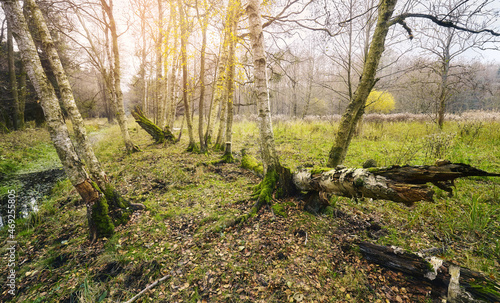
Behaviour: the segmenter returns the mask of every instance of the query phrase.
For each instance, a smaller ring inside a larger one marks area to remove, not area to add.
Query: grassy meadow
[[[104,125],[102,121],[92,120],[87,123],[97,155],[118,191],[130,201],[143,204],[148,208],[135,213],[127,224],[117,227],[114,236],[91,243],[87,240],[86,209],[68,180],[59,181],[43,200],[40,211],[16,222],[17,259],[17,294],[12,298],[3,287],[0,302],[125,302],[154,281],[166,275],[170,276],[137,300],[137,302],[440,302],[446,294],[436,293],[430,286],[367,262],[355,248],[354,242],[360,240],[386,245],[395,245],[413,251],[446,247],[442,258],[483,273],[497,280],[500,276],[500,178],[468,178],[457,181],[452,197],[437,188],[435,203],[420,202],[411,207],[388,201],[355,200],[332,196],[327,213],[311,214],[303,210],[302,196],[274,200],[281,211],[266,207],[254,218],[241,226],[227,227],[226,222],[248,210],[254,202],[250,198],[253,188],[260,180],[259,176],[234,164],[212,164],[223,155],[214,151],[207,155],[187,153],[187,131],[176,145],[155,145],[147,133],[130,120],[131,137],[143,152],[126,155],[118,125]],[[449,121],[442,132],[432,122],[418,121],[410,122],[366,121],[351,146],[344,165],[359,168],[365,160],[374,159],[380,166],[433,164],[436,158],[465,163],[487,171],[500,172],[500,121]],[[281,119],[274,123],[275,140],[283,164],[291,168],[324,166],[338,123],[323,120],[291,121]],[[60,165],[45,129],[28,130],[0,135],[0,196],[12,187],[15,174],[53,168]],[[259,151],[257,126],[254,121],[242,119],[234,124],[233,150],[237,159],[242,148],[258,158]],[[7,266],[0,268],[0,281],[5,285]],[[4,228],[0,233],[4,240],[8,234]],[[8,245],[3,241],[2,256]]]

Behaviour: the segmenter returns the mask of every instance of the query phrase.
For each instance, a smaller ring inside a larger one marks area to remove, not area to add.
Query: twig
[[[124,303],[131,303],[135,301],[137,299],[143,294],[147,291],[151,289],[157,285],[158,283],[163,281],[171,277],[171,275],[167,275],[163,277],[149,285],[144,289],[132,298]]]
[[[307,244],[308,238],[307,230],[305,233],[305,239],[304,246],[308,245]]]

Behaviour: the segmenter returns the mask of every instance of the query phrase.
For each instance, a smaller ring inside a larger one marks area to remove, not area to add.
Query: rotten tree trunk
[[[175,137],[169,129],[168,125],[165,126],[165,130],[163,130],[152,122],[152,121],[148,119],[139,107],[136,107],[132,113],[132,115],[135,119],[138,124],[147,132],[151,135],[157,144],[163,143],[167,141],[168,142],[175,142]]]
[[[297,188],[304,191],[326,192],[348,197],[360,198],[385,199],[410,205],[418,201],[433,201],[434,191],[425,184],[429,182],[450,192],[454,179],[471,176],[500,176],[500,174],[489,173],[461,163],[447,163],[439,166],[394,166],[386,168],[357,169],[351,168],[337,169],[320,172],[314,172],[303,170],[294,174],[293,181]]]
[[[389,247],[377,245],[366,242],[360,242],[358,245],[362,253],[368,261],[381,265],[390,269],[399,271],[413,276],[421,280],[426,281],[442,289],[443,293],[447,294],[448,302],[477,302],[477,299],[484,300],[488,302],[500,302],[500,285],[482,274],[453,264],[433,256],[427,258],[421,254],[415,254],[396,247]]]

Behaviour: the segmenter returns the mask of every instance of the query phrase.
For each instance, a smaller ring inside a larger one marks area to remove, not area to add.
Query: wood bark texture
[[[251,44],[252,48],[254,67],[254,84],[256,97],[256,101],[258,109],[258,121],[260,136],[261,151],[264,168],[264,172],[267,172],[268,168],[276,168],[280,167],[279,159],[276,152],[271,117],[266,65],[266,56],[264,48],[264,36],[262,28],[262,20],[260,8],[260,0],[249,0],[246,9],[248,18]]]
[[[33,23],[36,28],[43,47],[55,76],[59,89],[62,103],[68,113],[73,125],[77,146],[76,151],[82,160],[84,160],[93,180],[97,181],[99,186],[102,188],[107,181],[106,175],[94,153],[93,149],[88,138],[83,119],[76,104],[71,86],[66,74],[47,26],[42,12],[34,0],[26,0],[26,6],[31,12],[32,19]]]
[[[447,294],[449,302],[500,302],[500,285],[496,282],[481,273],[457,266],[434,256],[426,256],[409,252],[397,247],[390,247],[373,244],[366,242],[360,242],[358,245],[361,252],[368,261],[379,264],[392,270],[400,271],[441,288],[443,293]]]
[[[425,183],[432,183],[451,192],[451,186],[456,178],[472,176],[500,176],[500,174],[489,173],[461,163],[448,163],[443,165],[425,166],[394,166],[386,168],[375,168],[365,169],[345,168],[313,173],[306,170],[299,171],[294,174],[293,181],[297,188],[304,191],[326,192],[348,197],[360,198],[385,199],[410,205],[418,201],[433,201],[434,191]]]
[[[21,8],[18,1],[6,1],[2,3],[2,7],[9,21],[13,26],[13,34],[16,40],[29,77],[41,102],[50,136],[67,175],[72,184],[76,189],[85,202],[87,209],[87,216],[90,232],[90,238],[93,240],[100,236],[107,236],[113,232],[114,227],[107,212],[107,205],[106,200],[90,180],[83,163],[78,156],[69,135],[69,131],[64,121],[58,99],[54,89],[47,77],[42,66],[37,50],[29,30]]]

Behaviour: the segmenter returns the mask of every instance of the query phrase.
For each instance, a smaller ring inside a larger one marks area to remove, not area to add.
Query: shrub
[[[372,90],[369,95],[366,104],[367,104],[365,109],[366,113],[388,113],[395,109],[395,102],[393,97],[391,93],[383,91]]]

